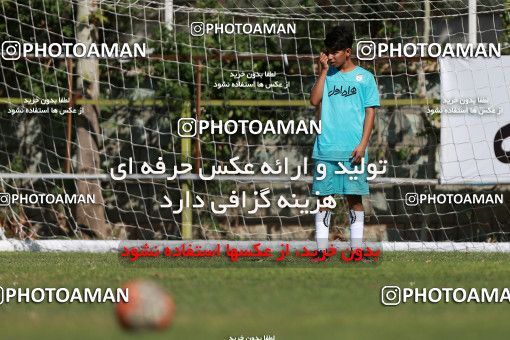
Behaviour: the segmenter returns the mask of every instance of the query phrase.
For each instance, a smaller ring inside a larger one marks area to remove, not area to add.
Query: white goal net
[[[5,43],[0,68],[0,225],[7,239],[93,239],[179,240],[183,239],[228,240],[313,240],[314,216],[298,204],[281,204],[280,196],[291,202],[313,202],[311,188],[313,134],[302,133],[317,119],[315,109],[309,105],[310,91],[316,79],[318,58],[327,29],[340,23],[352,25],[356,42],[392,43],[463,44],[469,42],[469,1],[334,1],[331,6],[312,1],[224,1],[76,0],[0,1],[0,40]],[[387,161],[386,171],[370,182],[370,195],[364,197],[366,215],[365,236],[376,241],[461,242],[507,242],[510,234],[509,184],[501,183],[441,183],[442,113],[441,73],[439,57],[418,55],[357,58],[354,62],[374,73],[381,99],[369,147],[369,162]],[[500,44],[502,56],[510,52],[510,18],[508,1],[477,1],[475,34],[478,44]],[[118,55],[83,58],[64,55],[65,46],[119,46]],[[338,196],[330,234],[331,239],[348,240],[347,204]],[[185,121],[232,122],[221,131],[183,132]],[[232,169],[232,157],[240,169],[254,169],[237,175],[226,171],[209,180],[203,179],[215,169]],[[257,134],[240,128],[240,121],[258,121],[267,134]],[[293,134],[277,133],[287,122],[301,122],[301,130]],[[495,201],[449,200],[457,194],[477,199],[477,195],[495,195]],[[270,204],[255,208],[254,196],[264,194]],[[190,206],[178,211],[179,201],[189,195]],[[129,174],[117,181],[111,174],[122,169]],[[243,191],[250,199],[243,205],[231,197],[242,199]],[[510,89],[510,77],[503,78],[502,88]],[[412,200],[415,195],[428,198],[416,205]],[[146,55],[135,55],[135,45],[145,50]],[[477,142],[494,143],[492,137]],[[92,197],[94,201],[78,201]]]

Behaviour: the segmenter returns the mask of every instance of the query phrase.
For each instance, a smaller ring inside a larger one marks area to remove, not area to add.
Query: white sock
[[[329,227],[331,215],[331,211],[319,211],[315,216],[316,235],[317,249],[320,250],[324,250],[328,247],[329,231]]]
[[[350,224],[350,238],[351,248],[354,249],[358,248],[362,248],[363,235],[364,221],[364,211],[359,211],[349,210]]]

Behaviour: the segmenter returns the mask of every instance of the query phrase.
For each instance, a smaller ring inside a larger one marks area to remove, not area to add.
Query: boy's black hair
[[[328,52],[335,52],[340,50],[344,50],[348,48],[352,48],[353,42],[353,33],[351,28],[347,26],[343,25],[332,27],[326,35],[326,37],[324,41],[324,45]]]

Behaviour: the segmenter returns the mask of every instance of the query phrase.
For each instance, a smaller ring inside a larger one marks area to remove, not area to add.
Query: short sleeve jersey
[[[373,74],[361,67],[357,66],[351,71],[343,73],[330,65],[325,81],[321,107],[321,134],[316,137],[312,158],[316,159],[338,161],[348,160],[352,152],[360,142],[362,137],[365,117],[365,108],[380,106],[378,89]]]

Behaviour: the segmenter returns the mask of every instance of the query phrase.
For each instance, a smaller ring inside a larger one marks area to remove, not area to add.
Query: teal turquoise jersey
[[[316,137],[312,158],[322,160],[336,160],[340,161],[349,160],[352,152],[359,144],[362,138],[365,115],[365,108],[381,106],[378,91],[374,76],[368,71],[361,67],[357,66],[351,71],[344,73],[330,65],[325,82],[321,108],[321,134]]]

